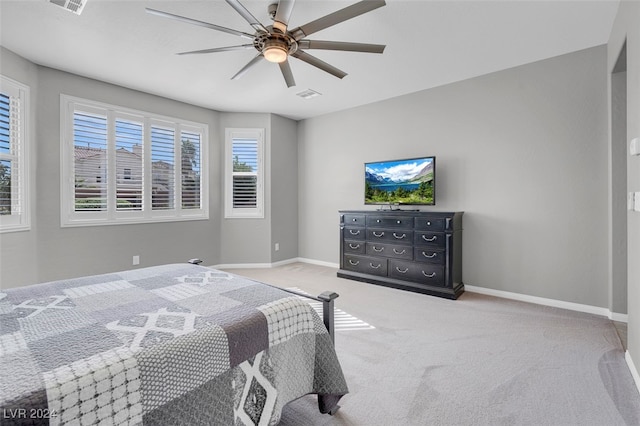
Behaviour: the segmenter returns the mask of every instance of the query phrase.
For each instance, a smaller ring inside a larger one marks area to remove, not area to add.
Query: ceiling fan
[[[348,74],[343,71],[309,54],[304,50],[330,50],[375,53],[383,53],[385,45],[347,42],[311,40],[305,38],[314,33],[381,7],[386,4],[384,0],[364,0],[303,25],[290,30],[288,24],[295,0],[280,0],[268,6],[268,13],[273,21],[272,25],[264,26],[237,0],[226,0],[255,30],[254,35],[244,32],[150,8],[145,8],[148,13],[239,36],[252,41],[246,44],[177,53],[181,55],[200,54],[249,49],[256,49],[259,53],[238,72],[231,79],[238,79],[262,59],[278,64],[288,87],[295,86],[295,81],[288,60],[289,56],[303,61],[341,79]]]

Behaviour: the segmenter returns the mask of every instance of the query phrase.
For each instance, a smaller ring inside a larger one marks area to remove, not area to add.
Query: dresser
[[[462,279],[462,220],[463,212],[433,212],[398,210],[383,211],[363,210],[339,210],[340,224],[340,268],[337,274],[340,277],[453,299],[457,298],[464,290]]]

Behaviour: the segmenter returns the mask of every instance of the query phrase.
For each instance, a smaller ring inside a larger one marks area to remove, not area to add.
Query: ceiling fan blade
[[[288,60],[281,63],[279,63],[279,66],[284,78],[287,85],[287,87],[292,87],[296,85],[295,82],[289,62],[288,63]]]
[[[366,13],[386,5],[385,0],[364,0],[330,14],[301,26],[290,31],[296,40],[300,40],[304,37],[316,32]]]
[[[254,48],[254,44],[243,44],[245,45],[232,46],[215,48],[200,50],[190,51],[177,53],[177,55],[200,54],[213,53],[217,52],[232,51],[250,49]]]
[[[237,0],[226,0],[226,2],[234,8],[256,31],[269,32],[242,4]]]
[[[295,1],[296,0],[280,0],[275,14],[273,27],[279,30],[283,33],[286,33],[289,21]]]
[[[318,68],[337,77],[341,79],[348,74],[335,67],[305,52],[300,50],[298,50],[290,55]]]
[[[150,8],[146,8],[146,12],[152,14],[179,21],[212,29],[219,31],[224,32],[242,37],[253,40],[254,36],[250,34],[239,31],[232,29],[201,21],[173,14]]]
[[[263,58],[262,53],[260,53],[256,56],[239,71],[230,79],[232,80],[236,80],[240,78],[249,71],[251,67],[252,67],[259,62]]]
[[[385,45],[361,43],[329,41],[311,40],[305,39],[298,41],[298,48],[303,49],[337,50],[342,51],[347,51],[371,53],[383,53],[386,46]]]

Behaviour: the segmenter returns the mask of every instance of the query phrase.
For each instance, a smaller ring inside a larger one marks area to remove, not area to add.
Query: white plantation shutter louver
[[[26,105],[29,88],[2,76],[2,84],[0,92],[0,231],[3,232],[29,229],[29,218],[27,206],[26,167],[27,162],[26,157]]]
[[[152,210],[164,210],[173,209],[175,204],[175,130],[173,129],[154,126],[151,129],[152,182]]]
[[[233,161],[233,208],[255,208],[257,201],[257,179],[258,161],[257,140],[234,139],[232,151]]]
[[[247,217],[259,218],[263,217],[263,165],[262,161],[263,155],[263,129],[227,129],[227,136],[226,141],[227,151],[226,166],[227,170],[226,199],[225,213],[227,217]]]
[[[106,115],[100,115],[83,112],[75,112],[73,121],[74,151],[75,211],[88,211],[95,210],[104,212],[107,208],[107,187],[108,171],[107,158],[108,154],[107,147],[107,119]]]
[[[181,192],[182,200],[182,208],[187,209],[200,208],[201,173],[200,166],[201,134],[184,130],[181,134],[181,168],[182,188]]]

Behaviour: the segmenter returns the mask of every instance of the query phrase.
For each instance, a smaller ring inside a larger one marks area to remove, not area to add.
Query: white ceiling
[[[309,39],[387,44],[383,55],[315,50],[309,53],[349,73],[341,80],[296,59],[290,61],[297,85],[288,89],[277,65],[263,61],[238,80],[229,79],[257,54],[252,50],[183,56],[174,55],[178,52],[242,44],[248,41],[236,36],[144,13],[146,6],[250,33],[253,28],[223,0],[195,1],[185,0],[145,1],[117,0],[88,0],[80,17],[45,0],[0,0],[0,42],[2,46],[35,63],[220,111],[271,112],[295,119],[301,119],[341,110],[461,80],[606,43],[610,34],[619,0],[596,1],[566,0],[561,1],[481,0],[466,1],[388,0],[386,6],[311,35]],[[293,10],[289,28],[301,25],[352,4],[357,1],[297,0]],[[271,25],[267,12],[268,0],[240,2],[265,25]],[[318,91],[323,95],[306,101],[295,95],[307,89]]]

